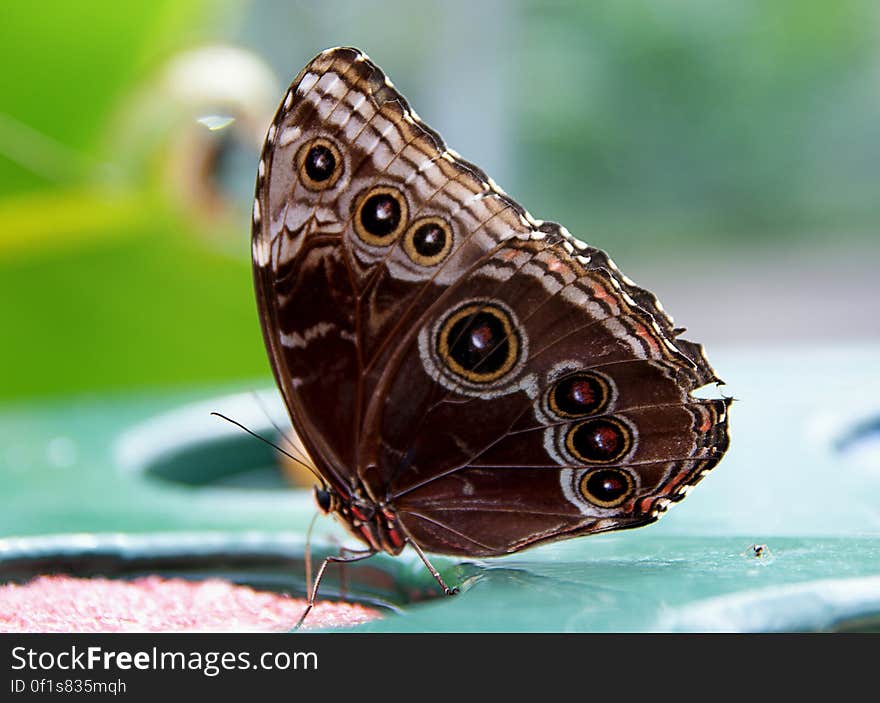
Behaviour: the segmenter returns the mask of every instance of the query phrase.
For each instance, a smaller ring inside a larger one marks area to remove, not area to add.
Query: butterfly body
[[[374,552],[383,551],[395,556],[401,552],[406,544],[406,535],[401,531],[394,511],[375,502],[371,499],[364,497],[363,486],[356,486],[340,491],[330,488],[316,488],[316,501],[323,512],[338,515],[343,523],[354,536],[366,544]]]
[[[548,541],[647,524],[678,500],[718,462],[727,447],[727,400],[696,400],[690,392],[717,379],[700,346],[683,339],[654,296],[624,277],[606,254],[579,241],[558,224],[535,220],[477,167],[461,159],[413,111],[377,66],[356,49],[340,48],[320,53],[294,80],[268,132],[258,172],[252,243],[255,282],[263,332],[276,379],[295,426],[326,484],[316,491],[320,508],[339,517],[369,551],[397,554],[405,547],[459,556],[499,556]]]

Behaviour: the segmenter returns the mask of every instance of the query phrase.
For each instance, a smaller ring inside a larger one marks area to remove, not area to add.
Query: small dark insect
[[[769,551],[766,544],[752,544],[749,549],[752,555],[756,558],[762,558],[768,555]]]

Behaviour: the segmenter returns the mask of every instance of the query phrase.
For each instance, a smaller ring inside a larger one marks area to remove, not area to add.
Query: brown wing
[[[682,350],[605,265],[593,269],[593,256],[581,254],[555,227],[548,226],[531,239],[514,238],[438,298],[400,352],[376,400],[374,436],[381,436],[372,479],[386,489],[385,500],[394,505],[407,531],[426,549],[445,553],[489,556],[513,552],[543,541],[649,523],[716,464],[727,447],[727,400],[694,400],[689,392],[716,379],[699,346],[687,342]]]
[[[689,391],[716,379],[699,346],[679,339],[653,295],[624,278],[604,252],[584,246],[555,224],[536,222],[476,167],[462,160],[416,116],[379,69],[355,49],[334,49],[317,56],[293,83],[269,131],[260,167],[254,213],[253,259],[261,319],[275,374],[294,422],[319,468],[338,487],[359,476],[375,501],[395,508],[414,539],[426,549],[456,554],[501,554],[544,540],[646,523],[716,463],[727,444],[725,402],[692,400]]]
[[[263,332],[275,374],[293,421],[322,473],[339,481],[366,466],[358,451],[365,407],[405,327],[429,306],[439,290],[447,287],[504,238],[531,231],[520,207],[493,187],[483,172],[455,156],[436,133],[420,122],[382,72],[357,49],[331,49],[317,56],[294,81],[270,128],[259,167],[252,242],[255,280]]]

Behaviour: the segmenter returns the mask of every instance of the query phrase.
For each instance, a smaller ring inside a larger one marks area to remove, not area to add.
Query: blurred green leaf
[[[5,3],[0,11],[0,64],[6,68],[0,73],[0,128],[0,193],[22,192],[37,187],[71,182],[88,175],[87,167],[97,158],[95,143],[100,139],[109,112],[133,81],[172,50],[211,32],[206,0],[162,0],[118,3],[107,0],[84,0],[72,3],[55,0],[36,6],[26,3]],[[17,147],[25,134],[51,152],[46,157],[32,158]],[[77,161],[71,173],[70,160]]]

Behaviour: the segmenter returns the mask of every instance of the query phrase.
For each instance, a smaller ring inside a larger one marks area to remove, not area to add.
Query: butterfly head
[[[337,494],[332,489],[325,487],[321,487],[315,486],[315,499],[322,513],[327,514],[334,512],[339,509],[339,499]]]

